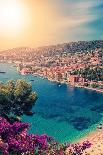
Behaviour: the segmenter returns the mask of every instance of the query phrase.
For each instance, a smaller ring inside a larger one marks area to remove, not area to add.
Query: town
[[[31,48],[24,47],[7,50],[0,53],[0,62],[13,63],[17,66],[17,71],[23,75],[28,74],[33,74],[34,76],[38,76],[38,75],[51,81],[55,81],[59,83],[64,83],[68,84],[72,86],[80,87],[84,87],[90,89],[95,89],[99,91],[103,91],[103,43],[102,39],[97,41],[88,41],[74,42],[68,43],[52,46],[47,46],[33,49]]]

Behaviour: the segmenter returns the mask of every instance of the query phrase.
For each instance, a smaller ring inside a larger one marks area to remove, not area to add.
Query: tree
[[[92,86],[90,87],[94,88],[98,88],[99,86],[99,85],[95,83],[90,85]]]
[[[33,106],[34,106],[37,99],[38,98],[36,93],[32,91],[32,87],[31,84],[30,84],[23,80],[20,79],[16,81],[11,80],[6,83],[7,84],[1,83],[0,86],[0,114],[1,116],[5,115],[9,115],[9,116],[13,115],[13,117],[16,116],[20,116],[24,114],[27,115],[32,115],[33,113],[31,111]]]
[[[72,74],[76,75],[80,75],[85,78],[89,80],[89,81],[93,80],[91,81],[103,81],[103,70],[102,66],[98,66],[94,67],[93,66],[89,66],[89,67],[79,70],[74,70]]]

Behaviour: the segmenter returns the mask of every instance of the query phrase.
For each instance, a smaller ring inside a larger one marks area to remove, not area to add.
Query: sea
[[[67,142],[75,142],[81,138],[85,136],[92,131],[94,131],[100,123],[103,123],[103,93],[100,93],[95,91],[89,90],[82,88],[76,88],[65,84],[61,84],[61,85],[55,82],[50,82],[48,79],[44,78],[39,77],[41,76],[26,75],[22,75],[17,72],[16,67],[12,64],[0,63],[0,71],[4,71],[6,73],[0,73],[0,82],[7,82],[8,80],[12,80],[23,79],[32,84],[32,87],[33,91],[37,92],[39,98],[38,99],[32,111],[36,113],[32,116],[22,116],[22,121],[31,123],[30,124],[30,126],[29,133],[40,134],[47,134],[52,137],[56,140],[62,143]]]

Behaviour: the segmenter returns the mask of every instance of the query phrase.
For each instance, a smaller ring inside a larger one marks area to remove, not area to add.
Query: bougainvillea
[[[68,152],[72,155],[81,155],[84,149],[88,148],[92,145],[88,142],[84,142],[82,145],[76,144],[72,144],[64,143],[66,144],[61,144],[57,142],[50,137],[46,135],[42,135],[28,134],[29,123],[16,122],[13,122],[15,123],[11,124],[5,119],[1,117],[0,118],[0,153],[4,155],[65,155],[65,151],[68,147]]]

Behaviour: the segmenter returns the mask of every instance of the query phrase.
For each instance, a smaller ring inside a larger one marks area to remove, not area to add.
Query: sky
[[[103,39],[103,0],[0,0],[0,50],[11,48],[25,46],[34,47],[49,45],[74,41],[90,40]]]

